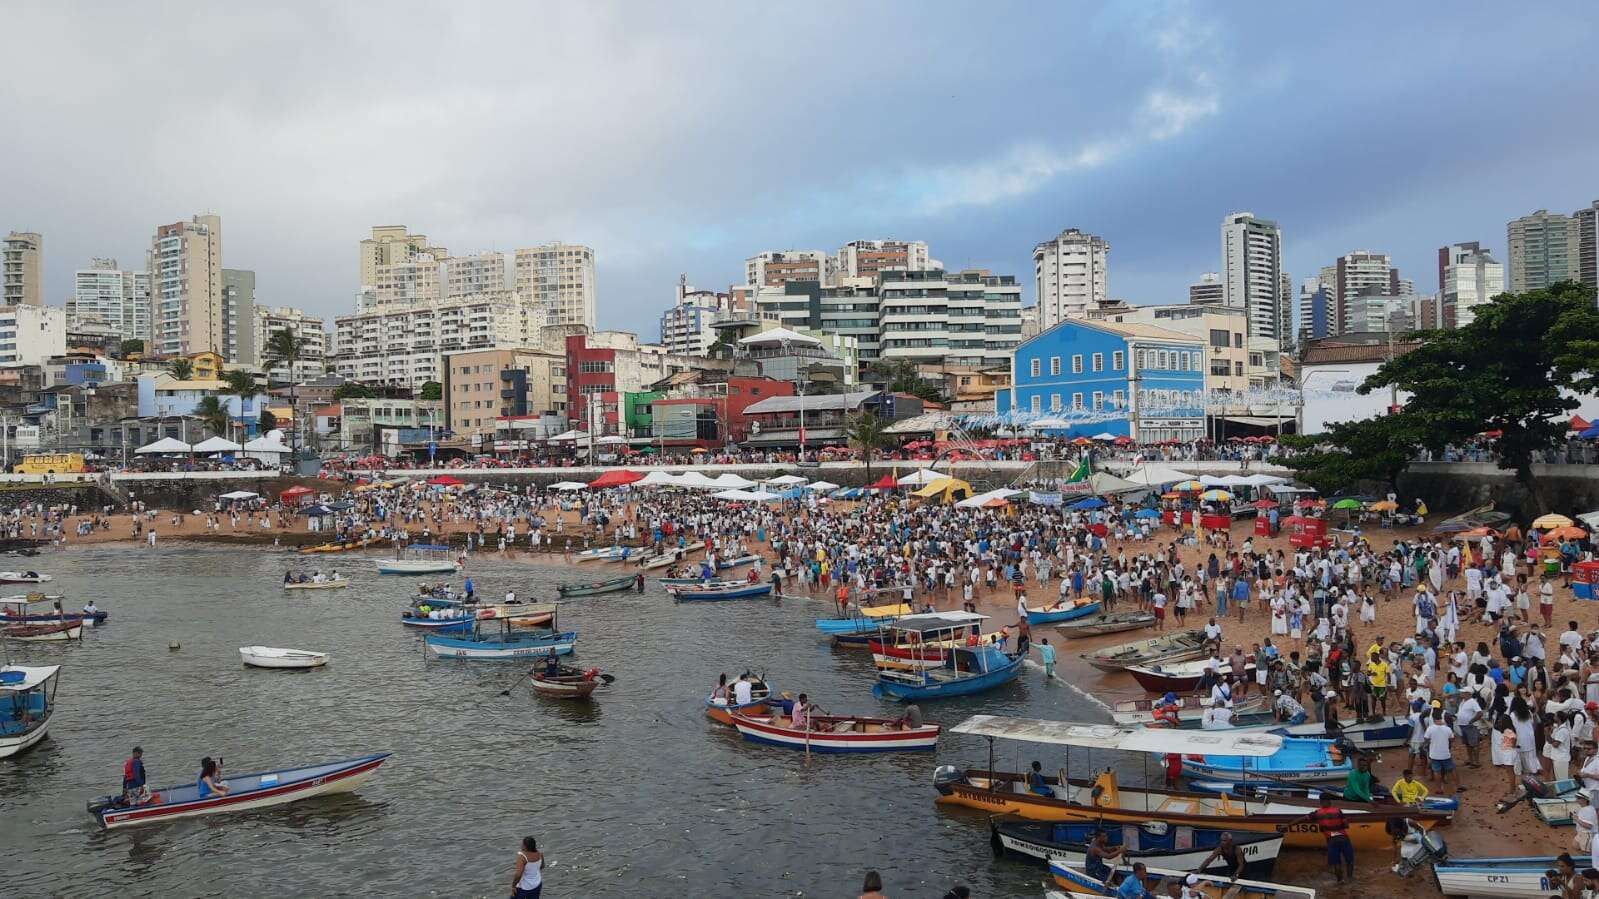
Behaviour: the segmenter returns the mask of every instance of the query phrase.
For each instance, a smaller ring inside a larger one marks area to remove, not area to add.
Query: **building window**
[[[1112,355],[1112,371],[1121,371],[1124,367],[1124,353],[1121,351],[1115,351]]]
[[[1051,411],[1059,412],[1062,408],[1062,404],[1061,395],[1058,393],[1053,393],[1051,397],[1050,407]]]
[[[1116,390],[1112,392],[1112,407],[1116,409],[1121,409],[1125,408],[1125,396],[1123,390]]]
[[[1083,371],[1083,358],[1082,354],[1074,354],[1072,357],[1072,373],[1077,374],[1081,374]]]
[[[1075,411],[1079,411],[1083,409],[1083,403],[1084,395],[1079,392],[1072,394],[1072,409]]]
[[[1032,397],[1031,396],[1030,405],[1031,412],[1036,413],[1034,414],[1041,412],[1041,397],[1036,395]]]
[[[1052,356],[1050,359],[1050,374],[1053,376],[1058,376],[1061,372],[1061,361],[1059,356]]]
[[[1235,376],[1242,377],[1245,373],[1244,363],[1240,361],[1236,361],[1234,364],[1234,372]]]
[[[1233,337],[1233,347],[1240,349],[1244,347],[1244,334],[1241,332],[1234,332]]]
[[[1094,391],[1092,394],[1092,408],[1096,411],[1100,411],[1104,409],[1104,393],[1101,391]]]
[[[1093,353],[1091,360],[1092,371],[1101,373],[1104,369],[1104,353]]]
[[[1040,376],[1041,368],[1041,364],[1039,358],[1030,359],[1030,376],[1035,378]]]

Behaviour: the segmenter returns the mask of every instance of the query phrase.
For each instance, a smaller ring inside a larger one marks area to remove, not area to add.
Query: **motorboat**
[[[198,783],[193,782],[152,790],[149,803],[126,805],[120,796],[101,797],[88,803],[88,811],[107,829],[156,823],[225,812],[252,811],[324,795],[352,791],[361,785],[390,757],[390,753],[379,753],[336,762],[227,777],[223,781],[229,792],[200,797]]]
[[[1189,630],[1102,648],[1081,654],[1082,658],[1098,669],[1109,671],[1125,670],[1136,666],[1145,666],[1201,658],[1210,647],[1203,630]]]
[[[55,694],[61,666],[24,666],[6,665],[0,668],[0,758],[16,755],[32,747],[45,737],[49,722],[55,710]]]

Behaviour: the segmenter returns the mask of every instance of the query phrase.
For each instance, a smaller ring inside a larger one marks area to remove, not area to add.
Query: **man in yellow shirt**
[[[1373,700],[1381,709],[1381,714],[1387,715],[1387,696],[1390,673],[1390,666],[1382,657],[1379,651],[1371,651],[1366,666],[1366,670],[1371,687]]]
[[[1406,769],[1399,780],[1392,786],[1391,793],[1395,801],[1403,805],[1418,806],[1428,797],[1429,792],[1426,786],[1420,782],[1413,779],[1413,773],[1412,769]]]

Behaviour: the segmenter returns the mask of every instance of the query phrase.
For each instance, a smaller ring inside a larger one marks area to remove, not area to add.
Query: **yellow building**
[[[203,351],[184,356],[191,362],[192,369],[190,380],[198,381],[207,380],[218,380],[224,368],[225,360],[219,353],[208,351]]]

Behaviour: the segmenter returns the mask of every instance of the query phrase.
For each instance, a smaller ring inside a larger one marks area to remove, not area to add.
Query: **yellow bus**
[[[14,472],[24,474],[54,474],[81,473],[86,470],[84,456],[79,453],[39,453],[26,455],[14,465]]]

